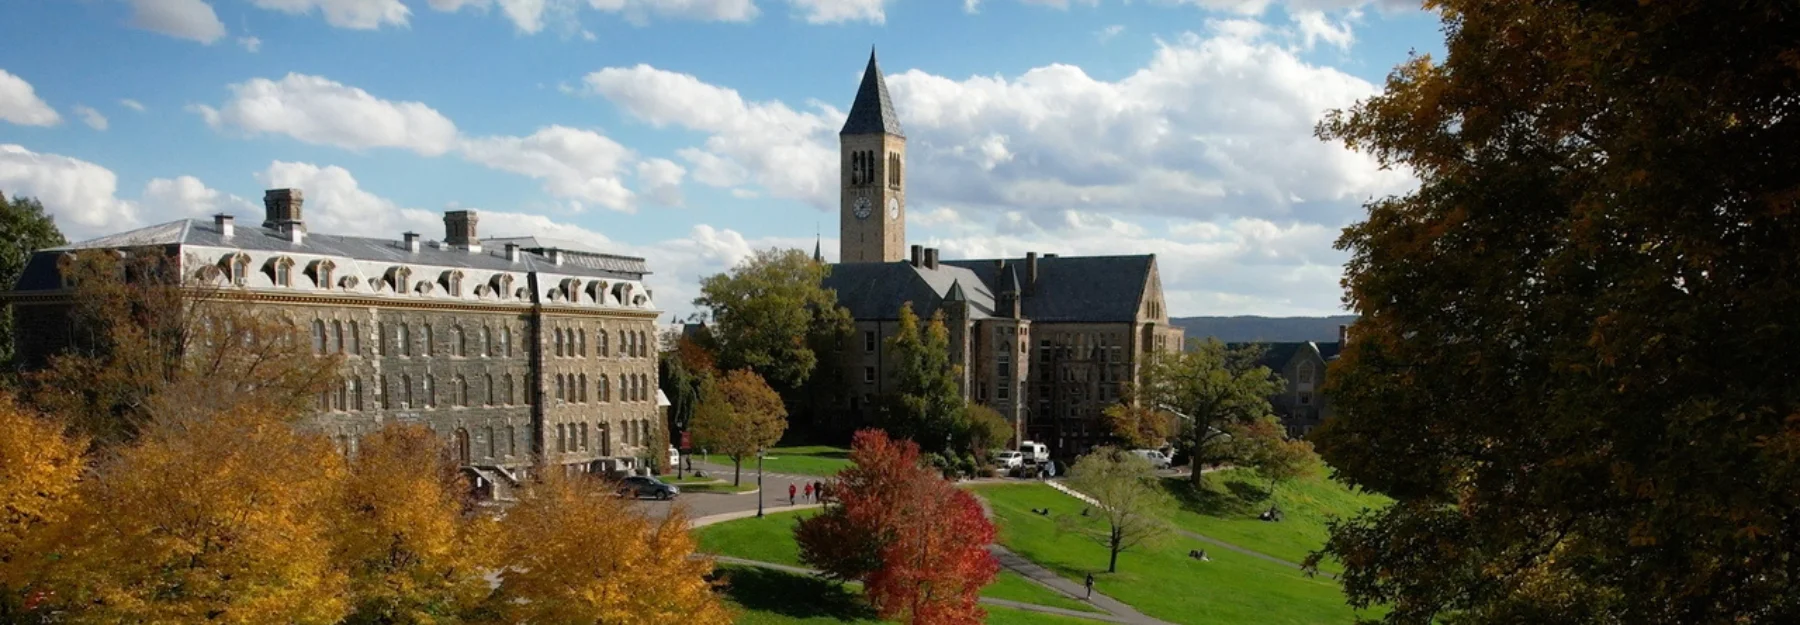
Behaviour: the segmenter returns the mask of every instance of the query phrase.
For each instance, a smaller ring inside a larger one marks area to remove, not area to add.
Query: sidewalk
[[[1030,580],[1077,599],[1081,599],[1087,595],[1084,586],[1067,579],[1028,559],[1014,553],[1002,546],[995,544],[988,546],[988,550],[1004,568],[1011,570]],[[1112,613],[1120,622],[1144,625],[1171,625],[1138,612],[1126,604],[1096,591],[1091,598],[1084,599],[1095,606]]]
[[[1068,617],[1116,623],[1155,623],[1158,621],[1137,621],[1110,615],[1079,611],[982,596],[979,600],[982,604]],[[781,571],[798,575],[813,576],[823,575],[818,571],[799,567],[719,555],[715,555],[712,559],[717,563],[751,566]]]

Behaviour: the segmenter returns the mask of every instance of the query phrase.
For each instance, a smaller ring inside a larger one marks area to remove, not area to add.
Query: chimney
[[[926,268],[935,270],[938,266],[939,250],[936,248],[926,248],[924,251],[924,260]]]
[[[418,252],[420,248],[420,237],[418,233],[412,232],[403,233],[404,247],[410,252]]]
[[[1047,253],[1043,255],[1043,258],[1057,258],[1059,255],[1056,253]]]
[[[563,264],[563,250],[553,248],[549,250],[549,254],[552,264],[559,266]]]
[[[910,262],[913,267],[920,267],[922,263],[922,245],[915,244],[910,246]]]
[[[508,262],[517,262],[518,258],[519,244],[509,242],[505,244],[505,257]]]
[[[300,189],[272,189],[265,191],[264,201],[265,207],[265,221],[261,226],[288,235],[292,241],[298,242],[305,232],[302,217],[303,195]]]
[[[1349,337],[1348,324],[1340,324],[1338,327],[1338,341],[1340,349],[1346,345]]]
[[[478,218],[474,210],[457,210],[455,211],[446,211],[443,217],[446,229],[445,243],[451,247],[475,253],[480,252],[481,248],[476,229]]]
[[[1034,292],[1039,273],[1038,254],[1035,252],[1028,252],[1026,256],[1026,275],[1024,287],[1024,294],[1029,295]]]
[[[224,239],[234,236],[234,216],[222,213],[214,215],[215,224]]]

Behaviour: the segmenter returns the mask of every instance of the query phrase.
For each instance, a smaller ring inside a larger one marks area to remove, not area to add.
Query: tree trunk
[[[734,480],[733,484],[734,488],[740,486],[741,482],[741,457],[733,456],[734,466]]]
[[[1199,491],[1205,485],[1202,460],[1205,441],[1204,431],[1205,427],[1196,422],[1195,427],[1196,431],[1193,451],[1190,458],[1191,474],[1191,482],[1195,490]]]
[[[1110,555],[1108,573],[1115,573],[1118,556],[1120,552],[1120,545],[1122,536],[1120,531],[1116,528],[1113,528],[1110,544]]]

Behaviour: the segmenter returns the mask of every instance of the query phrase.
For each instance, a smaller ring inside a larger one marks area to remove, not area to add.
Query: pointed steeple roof
[[[822,257],[821,248],[821,239],[819,235],[816,235],[815,240],[815,248],[813,256],[813,260],[820,263],[824,262]]]
[[[959,302],[963,302],[967,300],[966,294],[960,285],[960,280],[955,280],[946,294],[943,301],[947,303]]]
[[[840,135],[887,134],[903,136],[900,125],[872,46],[870,58],[856,96]]]

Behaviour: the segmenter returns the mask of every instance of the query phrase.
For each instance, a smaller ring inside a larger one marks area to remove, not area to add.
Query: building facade
[[[184,280],[197,287],[216,288],[286,320],[308,337],[315,354],[342,354],[346,360],[340,381],[321,397],[306,423],[331,437],[347,455],[356,453],[359,438],[393,421],[425,424],[446,440],[476,487],[502,499],[538,462],[572,471],[617,471],[635,468],[663,427],[657,409],[654,299],[642,281],[648,271],[643,259],[594,252],[576,245],[527,237],[481,241],[475,211],[448,211],[443,241],[424,241],[415,232],[388,239],[306,232],[301,190],[281,189],[267,191],[262,225],[237,224],[233,216],[171,222],[35,253],[10,298],[19,324],[17,353],[27,363],[59,350],[69,337],[68,289],[58,269],[78,251],[155,249],[176,258]]]
[[[894,389],[893,364],[886,343],[896,333],[900,308],[908,303],[923,320],[941,312],[950,331],[951,361],[962,366],[961,389],[969,400],[995,408],[1015,426],[1014,444],[1023,439],[1047,443],[1055,455],[1071,456],[1107,439],[1100,412],[1118,400],[1153,352],[1180,350],[1184,332],[1169,323],[1155,255],[1069,257],[1031,252],[1022,257],[969,260],[940,260],[938,250],[914,245],[904,251],[905,209],[904,137],[873,53],[841,135],[840,263],[833,265],[825,282],[855,319],[855,337],[834,358],[850,388],[844,408],[857,419],[869,419],[879,396]]]
[[[1339,342],[1285,342],[1261,344],[1257,346],[1265,350],[1255,364],[1265,366],[1283,379],[1284,387],[1269,399],[1272,410],[1281,421],[1289,437],[1302,438],[1332,416],[1330,399],[1323,391],[1329,363],[1336,360],[1347,335],[1347,328],[1341,325]],[[1245,346],[1234,343],[1233,348]]]

